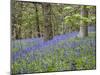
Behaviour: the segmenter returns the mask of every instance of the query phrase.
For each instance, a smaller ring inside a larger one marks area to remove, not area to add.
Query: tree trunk
[[[81,19],[80,29],[79,36],[82,38],[88,36],[88,22],[86,22],[82,20]],[[87,19],[88,15],[88,11],[86,6],[82,6],[81,9],[81,17],[86,17]]]
[[[40,32],[39,21],[38,10],[37,3],[34,4],[35,8],[36,20],[36,30],[37,34],[36,37],[40,37]]]
[[[44,38],[45,41],[49,40],[53,38],[52,26],[51,19],[51,5],[48,3],[43,3],[42,6],[43,8],[44,20],[45,33]]]
[[[16,18],[15,16],[16,23],[15,24],[15,39],[21,39],[22,38],[21,35],[21,27],[22,23],[21,25],[22,21],[22,13],[23,7],[23,3],[19,2],[18,3],[20,7],[18,8],[20,8],[19,11],[17,9],[14,11],[18,11],[18,14]],[[17,3],[17,2],[16,1],[16,3]]]

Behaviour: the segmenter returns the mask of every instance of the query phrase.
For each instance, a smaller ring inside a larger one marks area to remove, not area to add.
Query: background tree
[[[52,39],[54,36],[64,34],[75,31],[79,32],[80,37],[84,37],[88,36],[88,26],[93,25],[95,26],[96,24],[96,7],[94,6],[87,6],[75,5],[63,4],[55,3],[57,4],[52,3],[48,3],[26,2],[17,1],[13,0],[12,3],[14,6],[12,8],[12,25],[12,37],[13,39],[34,38],[42,38],[46,41]]]
[[[43,8],[43,12],[44,16],[43,14],[44,18],[44,23],[45,31],[44,40],[49,40],[53,38],[52,26],[51,19],[51,5],[48,3],[44,4],[46,3],[41,4],[44,6],[42,6]]]
[[[40,37],[40,33],[39,20],[38,11],[38,7],[37,3],[34,3],[35,10],[36,18],[36,25],[37,37]]]

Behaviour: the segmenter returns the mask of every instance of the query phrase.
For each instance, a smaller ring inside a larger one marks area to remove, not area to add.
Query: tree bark
[[[36,20],[36,30],[37,34],[36,37],[40,37],[40,30],[39,23],[39,19],[38,10],[37,3],[35,3],[34,6],[35,6],[35,10]]]
[[[80,29],[79,36],[82,38],[88,36],[88,22],[86,22],[82,20],[81,19]],[[85,17],[88,18],[88,11],[86,6],[81,6],[81,17]]]
[[[42,6],[43,8],[44,20],[45,33],[44,38],[45,41],[49,40],[53,38],[52,26],[51,19],[51,5],[48,3],[43,3]]]

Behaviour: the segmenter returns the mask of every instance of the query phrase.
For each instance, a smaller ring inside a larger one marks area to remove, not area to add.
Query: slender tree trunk
[[[44,18],[44,22],[45,32],[44,39],[45,41],[49,40],[53,38],[52,26],[51,19],[51,5],[48,3],[43,3],[42,6],[43,4],[42,8],[43,7]]]
[[[22,15],[22,10],[20,10],[24,8],[22,8],[23,4],[24,3],[19,2],[18,4],[19,4],[21,9],[18,10],[20,11],[16,10],[14,11],[18,11],[18,15],[19,16],[15,17],[16,22],[15,27],[15,39],[21,39],[21,27]],[[20,16],[20,20],[19,18]],[[17,2],[16,1],[16,3],[17,3]]]
[[[81,19],[80,30],[79,36],[83,38],[84,37],[88,36],[88,22],[86,22],[82,20]],[[82,17],[86,17],[87,19],[88,15],[88,11],[86,6],[82,6],[81,9],[81,15]]]
[[[36,25],[37,37],[40,37],[40,30],[39,23],[39,19],[38,10],[37,3],[34,4],[35,8],[36,20]]]

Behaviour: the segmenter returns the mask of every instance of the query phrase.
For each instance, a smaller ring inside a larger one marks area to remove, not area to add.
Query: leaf
[[[73,8],[70,6],[68,6],[63,9],[65,10],[71,10]]]

